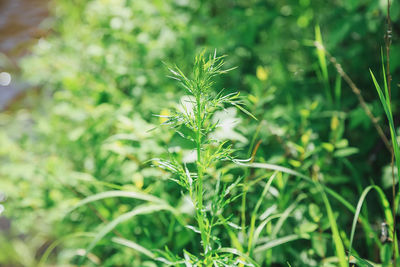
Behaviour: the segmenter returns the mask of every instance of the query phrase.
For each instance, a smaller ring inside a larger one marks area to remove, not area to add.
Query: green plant
[[[177,90],[173,80],[167,78],[161,61],[175,62],[186,74],[199,47],[217,47],[223,54],[229,54],[225,65],[239,67],[221,79],[215,78],[210,94],[216,96],[213,88],[240,88],[246,108],[258,118],[258,122],[247,116],[237,116],[235,108],[227,108],[226,116],[217,111],[210,124],[225,120],[237,122],[233,129],[223,131],[223,149],[233,146],[236,158],[250,158],[257,164],[276,164],[287,169],[250,168],[228,161],[215,161],[203,173],[203,221],[212,221],[211,203],[233,184],[227,197],[241,197],[224,206],[220,220],[227,223],[213,226],[210,234],[203,235],[212,247],[229,247],[217,254],[233,260],[232,252],[249,257],[264,265],[334,266],[338,260],[336,248],[349,249],[351,235],[346,235],[353,219],[352,213],[357,212],[364,231],[353,231],[354,255],[379,261],[378,251],[384,250],[375,227],[385,220],[390,225],[387,208],[365,202],[362,209],[354,205],[370,183],[381,187],[387,197],[386,186],[394,185],[388,170],[381,181],[381,167],[388,163],[389,155],[381,152],[385,149],[373,127],[379,129],[379,117],[385,114],[365,72],[365,65],[375,69],[379,59],[368,56],[377,50],[386,8],[381,0],[324,1],[295,0],[147,1],[118,0],[110,1],[83,1],[53,0],[52,17],[43,26],[52,28],[21,62],[27,80],[36,87],[42,88],[36,98],[27,97],[22,104],[0,114],[0,190],[8,195],[2,215],[13,221],[10,230],[0,232],[0,264],[26,266],[74,264],[83,260],[81,248],[89,248],[85,265],[117,266],[154,266],[153,258],[161,256],[167,262],[182,262],[187,259],[203,261],[214,252],[205,255],[196,212],[185,186],[164,181],[170,178],[180,182],[180,177],[145,163],[150,158],[168,158],[189,171],[193,181],[197,179],[197,164],[193,154],[197,154],[196,137],[186,125],[179,126],[178,133],[163,127],[148,132],[166,118],[158,118],[152,114],[167,114],[163,107],[173,106],[186,90]],[[364,99],[362,105],[348,87],[346,77],[335,73],[336,66],[327,52],[331,52],[356,83]],[[398,83],[399,57],[398,46],[394,43],[392,57],[393,85]],[[81,199],[88,202],[63,219],[61,211],[70,210]],[[394,118],[397,114],[398,90],[393,90],[392,105]],[[398,3],[394,2],[391,14],[395,24],[399,17]],[[325,46],[315,49],[305,45],[313,39]],[[315,181],[321,182],[329,200],[325,201]],[[184,107],[196,102],[193,96],[182,99]],[[218,148],[216,143],[204,144],[204,151]],[[369,119],[365,110],[371,110],[377,118]],[[338,231],[330,233],[335,220]],[[331,205],[329,217],[323,208]],[[209,134],[200,141],[217,137]],[[377,132],[384,137],[386,128]],[[193,199],[198,199],[194,188]]]
[[[176,178],[171,178],[180,185],[189,195],[192,203],[195,208],[197,227],[189,227],[200,234],[203,249],[202,258],[193,255],[189,258],[191,264],[197,264],[207,266],[238,263],[239,258],[248,258],[238,253],[237,258],[223,257],[223,249],[219,248],[221,240],[214,233],[214,228],[219,225],[223,225],[229,233],[233,225],[228,222],[231,216],[225,217],[224,208],[233,202],[240,196],[232,193],[241,181],[241,177],[235,179],[230,185],[223,182],[224,174],[220,172],[213,177],[209,171],[217,166],[220,161],[232,161],[232,147],[227,143],[212,137],[213,132],[220,126],[218,121],[213,121],[214,114],[228,105],[233,106],[252,116],[248,111],[244,109],[238,93],[224,94],[222,90],[216,93],[212,89],[215,77],[229,71],[223,69],[223,57],[216,57],[216,50],[213,56],[205,57],[204,52],[195,58],[192,76],[187,76],[177,67],[169,68],[174,79],[178,80],[189,96],[180,103],[180,109],[175,110],[171,115],[165,117],[164,125],[168,125],[193,145],[195,153],[195,164],[188,164],[170,154],[170,160],[156,160],[157,165],[173,173]],[[209,196],[205,192],[204,183],[216,183],[212,198],[205,201],[204,196]]]

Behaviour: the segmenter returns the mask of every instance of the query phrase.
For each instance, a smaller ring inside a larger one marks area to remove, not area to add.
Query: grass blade
[[[66,214],[67,214],[78,208],[87,204],[93,202],[103,199],[117,197],[131,198],[141,200],[167,205],[167,203],[163,200],[154,196],[147,194],[139,192],[123,191],[117,190],[113,190],[115,191],[109,191],[96,194],[88,197],[80,201],[73,207],[66,212]]]
[[[275,238],[278,234],[279,231],[289,216],[293,211],[296,207],[298,203],[306,197],[304,194],[302,194],[297,197],[297,198],[282,214],[278,220],[278,221],[272,231],[271,236],[273,238]]]
[[[370,73],[373,80],[373,82],[378,93],[380,100],[385,112],[387,119],[388,119],[391,136],[392,143],[395,156],[396,166],[398,170],[398,181],[400,184],[400,154],[399,145],[398,145],[396,132],[390,105],[390,99],[386,99],[381,88],[378,83],[372,71],[370,69]],[[387,91],[387,87],[385,82],[385,91]],[[387,95],[389,94],[385,92],[386,96]]]
[[[112,242],[128,247],[143,254],[152,259],[156,258],[155,257],[155,255],[149,250],[132,241],[126,239],[114,237],[113,239],[112,237]]]
[[[218,253],[227,253],[236,255],[243,258],[247,261],[253,264],[254,266],[259,267],[260,265],[248,256],[245,254],[234,248],[230,248],[224,247],[219,249],[215,251]]]
[[[94,233],[82,232],[78,232],[68,235],[64,236],[61,238],[55,241],[49,245],[41,257],[37,265],[39,267],[45,266],[45,264],[48,259],[48,258],[50,255],[54,250],[57,247],[61,244],[66,240],[73,238],[82,237],[94,237],[95,235]]]
[[[323,47],[323,43],[322,36],[319,25],[315,26],[315,41],[320,45],[316,47],[318,59],[321,71],[325,89],[325,93],[329,104],[332,104],[332,96],[329,81],[328,69],[326,60],[325,51]]]
[[[255,224],[257,216],[258,211],[261,205],[264,198],[268,192],[273,181],[277,175],[277,171],[275,171],[266,184],[261,195],[258,200],[256,205],[252,213],[250,225],[249,237],[248,244],[248,248],[251,254],[253,238],[254,236]]]
[[[329,193],[331,195],[342,203],[354,213],[356,212],[356,209],[347,201],[341,197],[335,192],[311,179],[311,178],[307,176],[295,171],[288,168],[277,165],[264,163],[250,163],[246,164],[239,161],[236,161],[237,164],[243,166],[255,168],[259,168],[271,170],[276,170],[299,177],[319,187],[322,195],[325,206],[327,210],[328,216],[330,223],[333,237],[337,253],[339,258],[339,262],[341,267],[347,267],[347,262],[343,243],[340,237],[338,228],[329,201],[325,192]],[[366,221],[362,220],[364,224],[369,226]]]
[[[253,168],[258,168],[270,170],[277,170],[281,172],[293,175],[302,179],[313,185],[317,185],[317,183],[309,177],[305,175],[285,167],[273,164],[263,163],[244,163],[240,161],[236,160],[235,163],[240,166],[248,167]],[[350,211],[355,214],[356,210],[355,207],[335,191],[329,188],[324,185],[320,185],[327,193],[338,201]],[[381,247],[381,243],[375,232],[371,227],[367,221],[364,217],[360,215],[359,217],[362,224],[369,232],[374,234],[374,239],[376,242],[377,246]],[[399,200],[400,202],[400,197]]]
[[[264,227],[272,220],[278,218],[282,216],[282,214],[274,214],[276,215],[272,215],[260,223],[258,227],[256,229],[254,233],[254,238],[253,236],[254,241],[253,244],[257,244],[258,242],[259,237]]]
[[[294,235],[290,235],[272,240],[266,243],[255,248],[254,252],[256,253],[263,252],[277,246],[293,241],[301,239],[310,239],[310,236],[308,235],[302,235],[292,234]]]
[[[344,246],[340,236],[337,224],[330,204],[327,196],[321,185],[319,185],[323,200],[324,203],[327,211],[328,217],[330,224],[334,242],[338,258],[339,258],[339,263],[341,267],[347,267],[347,263]]]
[[[321,47],[317,47],[317,54],[323,77],[326,82],[328,79],[328,72],[324,49]],[[319,25],[318,25],[316,26],[315,27],[315,36],[316,42],[317,42],[322,45],[323,45],[322,36]]]
[[[373,265],[367,261],[359,257],[354,255],[354,257],[356,260],[357,265],[363,267],[374,267],[374,265]]]
[[[376,190],[379,196],[379,198],[383,207],[386,220],[386,221],[392,228],[393,230],[393,219],[390,207],[390,204],[381,188],[375,185],[371,185],[366,188],[362,193],[359,200],[356,208],[356,212],[354,216],[350,237],[349,252],[349,262],[350,260],[350,256],[355,256],[351,254],[352,252],[352,247],[357,221],[359,217],[363,203],[364,203],[366,197],[371,190],[374,189]],[[391,233],[389,233],[392,239],[393,239],[393,231],[388,231]]]
[[[79,262],[80,264],[78,265],[81,265],[88,254],[97,244],[102,239],[117,226],[121,223],[122,223],[138,215],[147,214],[162,210],[169,210],[169,207],[164,205],[156,204],[145,204],[147,205],[142,205],[137,207],[131,211],[127,213],[121,215],[101,228],[101,229],[96,235],[87,248],[85,252],[85,255],[81,258]]]

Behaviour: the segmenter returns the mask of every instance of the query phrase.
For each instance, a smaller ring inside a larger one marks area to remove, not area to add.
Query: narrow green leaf
[[[359,217],[361,210],[363,204],[368,193],[373,189],[375,189],[378,193],[382,206],[383,206],[386,219],[387,223],[392,227],[393,227],[393,219],[390,207],[390,205],[383,192],[382,189],[375,185],[371,185],[366,188],[362,193],[358,202],[352,225],[350,237],[349,252],[349,264],[350,262],[350,256],[355,256],[353,255],[352,254],[352,247],[357,221]],[[391,237],[392,235],[392,231],[390,231]]]
[[[73,238],[82,237],[94,237],[95,235],[94,233],[82,232],[78,232],[72,234],[66,235],[50,244],[46,249],[45,251],[41,257],[37,265],[39,267],[46,266],[45,264],[47,260],[50,255],[54,250],[57,247],[65,241]]]
[[[261,195],[258,200],[254,209],[252,213],[250,225],[249,237],[248,244],[248,248],[251,253],[252,247],[253,243],[252,245],[254,235],[255,225],[256,220],[258,211],[265,197],[268,192],[273,181],[277,175],[277,173],[279,172],[275,171],[266,184]]]
[[[277,170],[281,172],[293,175],[302,179],[313,185],[317,185],[317,183],[309,177],[305,175],[285,167],[273,164],[263,163],[243,163],[243,161],[237,160],[233,161],[238,165],[241,166],[253,168],[258,168],[270,170]],[[339,194],[333,190],[329,188],[324,185],[321,185],[327,193],[337,200],[343,205],[350,211],[354,213],[356,210],[354,206],[345,199]],[[368,232],[373,233],[377,246],[381,246],[379,239],[376,235],[375,231],[371,227],[365,218],[360,215],[360,220],[365,228],[368,229]],[[400,197],[399,200],[400,202]]]
[[[112,240],[113,242],[130,248],[143,254],[147,256],[152,259],[156,258],[155,257],[155,256],[152,252],[136,243],[132,241],[126,239],[114,237]]]
[[[250,257],[234,248],[230,248],[224,247],[219,249],[215,251],[218,253],[227,253],[236,255],[243,258],[244,259],[249,262],[253,264],[254,266],[259,267],[260,265],[252,259]]]
[[[92,202],[108,198],[121,197],[130,198],[147,201],[166,205],[167,203],[163,200],[154,196],[147,194],[139,192],[135,192],[125,191],[116,190],[114,191],[109,191],[96,194],[88,197],[80,201],[73,207],[66,212],[66,214],[67,214],[80,207]]]
[[[109,233],[118,225],[138,215],[147,214],[162,210],[168,210],[170,209],[167,205],[153,204],[146,204],[137,207],[131,211],[127,213],[121,215],[101,228],[94,238],[88,246],[83,257],[79,260],[80,266],[83,262],[83,261],[91,251],[98,243],[101,240]]]
[[[325,51],[323,47],[323,43],[321,31],[319,25],[315,25],[315,40],[318,45],[316,45],[317,54],[320,67],[324,84],[326,97],[329,104],[332,104],[332,95],[330,87],[329,80],[328,70],[326,58]]]
[[[326,59],[324,49],[321,47],[317,47],[317,54],[323,77],[326,82],[328,79],[328,72]],[[323,45],[323,42],[321,33],[319,25],[316,25],[315,28],[315,38],[317,42],[321,45]]]
[[[310,239],[310,236],[308,235],[302,235],[292,234],[294,235],[290,235],[272,240],[266,243],[255,248],[254,252],[257,253],[266,251],[274,247],[293,241],[301,239],[306,239],[306,240]]]
[[[353,255],[356,260],[357,266],[362,267],[374,267],[374,265],[373,265],[369,262],[355,255]]]
[[[322,188],[322,186],[320,186],[320,190],[322,194],[323,201],[327,211],[328,217],[330,224],[334,242],[338,258],[339,258],[339,263],[341,267],[347,267],[347,263],[344,246],[340,236],[338,227],[330,204],[325,192]]]
[[[393,117],[390,106],[390,101],[388,102],[383,93],[381,88],[378,83],[372,71],[370,69],[370,73],[373,80],[373,82],[378,93],[380,100],[385,112],[387,119],[388,119],[391,136],[392,143],[393,147],[393,151],[395,155],[395,159],[396,165],[398,172],[397,171],[398,176],[398,180],[400,183],[400,151],[399,146],[397,140],[397,136],[393,119]],[[386,81],[385,84],[385,90],[387,90],[386,85]]]
[[[275,214],[270,216],[259,224],[259,225],[256,229],[254,233],[254,240],[253,244],[257,244],[258,242],[259,237],[263,229],[270,221],[274,219],[279,218],[283,215],[281,214]]]

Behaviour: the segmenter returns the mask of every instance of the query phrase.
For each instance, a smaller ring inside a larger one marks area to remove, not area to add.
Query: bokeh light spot
[[[5,72],[1,72],[0,75],[0,85],[3,86],[8,86],[10,84],[11,80],[11,75],[9,73]]]

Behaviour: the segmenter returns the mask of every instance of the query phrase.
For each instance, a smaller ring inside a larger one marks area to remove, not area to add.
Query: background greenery
[[[248,109],[259,121],[229,109],[223,118],[227,123],[235,122],[218,137],[232,142],[237,158],[249,158],[256,144],[255,162],[280,164],[319,180],[355,206],[364,188],[373,183],[381,187],[390,200],[392,182],[389,153],[355,95],[324,56],[326,66],[313,45],[319,26],[326,49],[338,60],[360,89],[368,105],[389,137],[389,129],[385,124],[384,113],[369,74],[369,67],[382,81],[380,50],[384,45],[386,1],[361,0],[323,1],[297,0],[205,1],[173,0],[157,1],[108,0],[87,1],[54,0],[51,4],[51,16],[42,26],[49,29],[49,34],[32,47],[32,53],[20,62],[25,79],[40,89],[27,94],[26,99],[0,115],[0,190],[7,195],[3,217],[10,220],[11,226],[0,228],[0,266],[37,266],[53,242],[60,241],[44,265],[69,266],[77,263],[77,254],[90,243],[92,237],[77,233],[97,232],[104,223],[142,203],[138,200],[114,198],[91,203],[66,215],[67,211],[82,198],[113,189],[144,192],[161,198],[177,209],[189,225],[193,219],[192,210],[179,186],[168,180],[172,175],[153,166],[149,160],[165,156],[168,150],[183,158],[191,147],[179,135],[159,126],[163,121],[157,114],[166,115],[186,93],[168,75],[166,64],[176,64],[185,72],[190,72],[194,56],[204,49],[227,55],[225,68],[238,67],[215,80],[215,90],[240,91]],[[286,174],[279,174],[259,209],[265,218],[275,214],[288,214],[278,227],[276,220],[269,224],[262,233],[261,243],[294,234],[305,237],[258,253],[254,258],[259,264],[269,266],[333,266],[337,266],[337,257],[323,200],[319,191],[314,185]],[[94,248],[85,264],[89,266],[161,266],[159,261],[110,241],[113,236],[122,236],[148,249],[164,251],[166,246],[173,254],[182,255],[183,249],[198,255],[201,249],[199,236],[182,225],[169,212],[161,211],[147,215],[141,215],[119,225]],[[378,234],[385,215],[375,196],[370,195],[361,214],[368,220],[369,232],[362,227],[357,228],[353,247],[361,257],[376,262],[385,262],[384,249],[372,236]],[[400,6],[394,1],[391,11],[394,29],[391,59],[393,114],[397,115],[400,56],[398,41]],[[347,251],[353,214],[338,201],[330,199],[341,237]],[[210,173],[222,173],[226,183],[244,174],[248,183],[266,174],[264,169],[246,170],[221,162]],[[248,189],[245,216],[248,221],[264,187],[263,180]],[[229,207],[233,224],[241,225],[241,202],[237,199]],[[218,234],[224,244],[234,247],[235,239],[220,228]],[[244,235],[238,230],[236,236],[239,243],[246,244]],[[214,184],[210,182],[205,189],[210,193]]]

